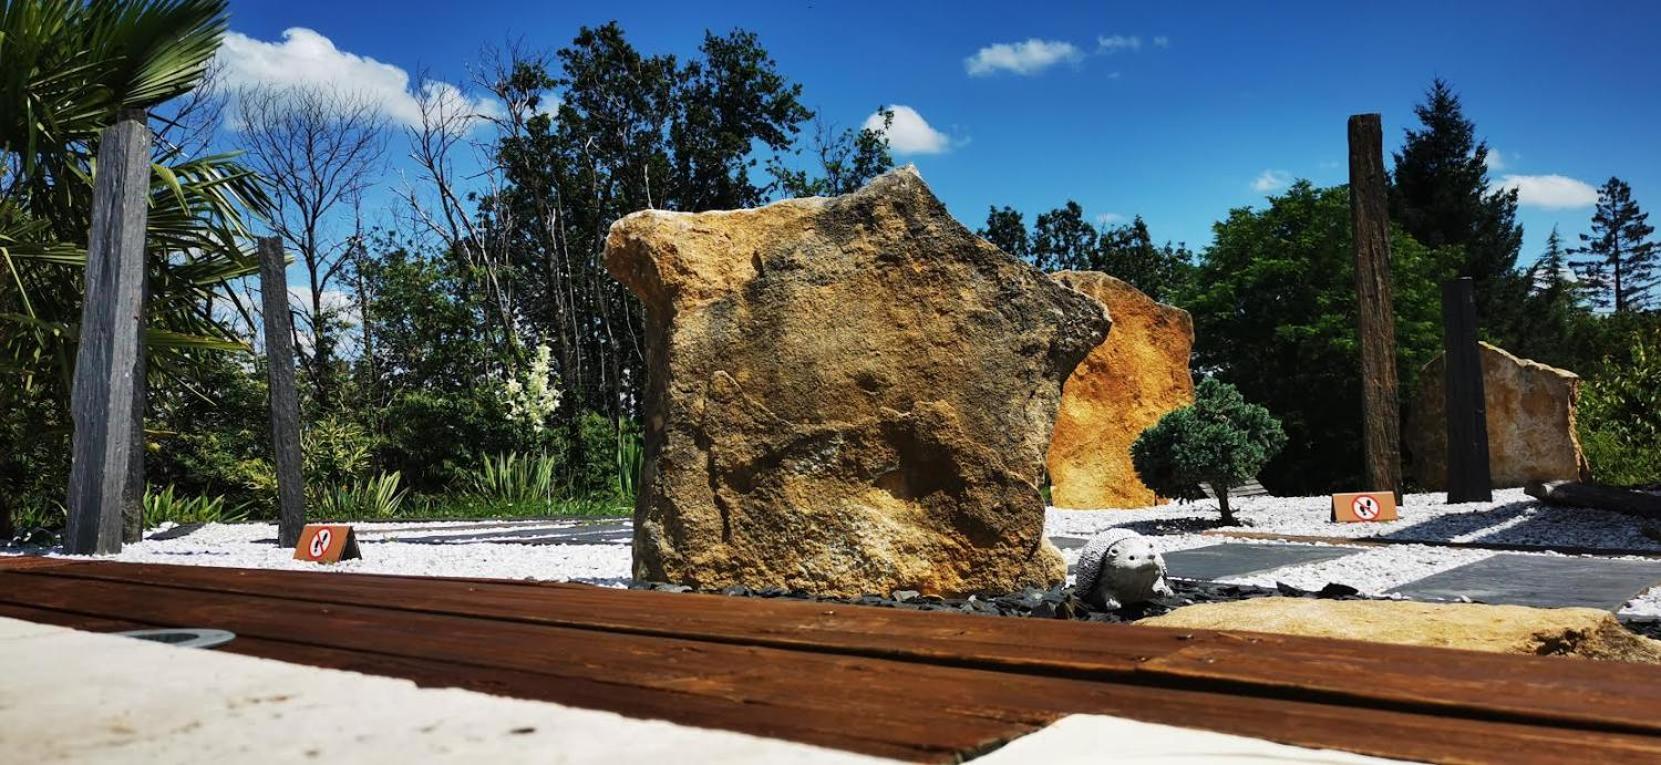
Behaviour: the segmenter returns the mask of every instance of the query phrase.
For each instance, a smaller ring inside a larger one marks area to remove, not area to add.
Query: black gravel
[[[805,591],[775,587],[757,590],[739,585],[712,592],[730,596],[798,600],[924,611],[945,611],[978,615],[1065,619],[1104,622],[1129,622],[1166,613],[1179,607],[1201,603],[1227,602],[1260,597],[1283,596],[1351,600],[1369,599],[1346,585],[1331,584],[1319,591],[1308,591],[1282,584],[1275,588],[1179,580],[1169,580],[1175,595],[1147,603],[1106,611],[1093,608],[1075,595],[1072,587],[1059,586],[1046,590],[1031,588],[1016,593],[975,595],[965,598],[943,598],[910,591],[896,591],[887,595],[869,594],[857,597],[815,596]],[[631,588],[679,592],[693,591],[687,586],[656,583],[635,583]]]

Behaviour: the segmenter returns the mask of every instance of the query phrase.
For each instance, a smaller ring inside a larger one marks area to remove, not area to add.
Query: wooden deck
[[[427,686],[455,687],[762,735],[913,761],[948,762],[973,756],[1071,713],[1097,713],[1390,757],[1445,762],[1659,762],[1661,754],[1661,668],[1550,658],[1521,657],[1289,637],[931,613],[802,602],[602,589],[583,585],[318,573],[9,558],[0,560],[0,615],[102,632],[159,625],[228,628],[240,637],[222,650],[298,663],[406,678]]]

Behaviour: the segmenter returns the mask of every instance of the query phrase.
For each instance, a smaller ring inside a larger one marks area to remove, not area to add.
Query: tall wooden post
[[[133,368],[133,402],[134,412],[131,425],[132,453],[122,506],[122,541],[129,543],[141,541],[144,528],[144,511],[143,500],[146,488],[144,418],[147,402],[147,349],[144,337],[146,325],[145,311],[150,297],[148,276],[142,263],[140,268],[139,341]]]
[[[1444,281],[1442,293],[1444,328],[1444,381],[1447,442],[1447,499],[1449,503],[1483,501],[1491,501],[1492,497],[1482,362],[1477,339],[1477,324],[1473,279],[1466,277]]]
[[[1350,181],[1349,185],[1362,379],[1364,474],[1367,490],[1392,490],[1400,501],[1401,476],[1400,459],[1400,415],[1395,357],[1396,349],[1392,303],[1389,230],[1380,114],[1362,114],[1349,117],[1348,130]]]
[[[65,550],[74,554],[104,554],[120,551],[122,543],[124,502],[132,472],[134,419],[143,416],[134,380],[141,340],[144,252],[149,195],[151,136],[143,110],[126,110],[100,137],[85,279],[85,292],[71,398],[74,427]]]
[[[286,261],[279,238],[269,237],[258,240],[258,253],[261,267],[260,279],[271,408],[271,420],[280,508],[278,542],[280,546],[291,547],[297,544],[305,521],[301,458],[298,401],[295,382],[293,338],[286,275]]]

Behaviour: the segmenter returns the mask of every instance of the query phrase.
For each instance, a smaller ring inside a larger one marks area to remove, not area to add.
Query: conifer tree
[[[1583,246],[1574,250],[1577,255],[1575,266],[1582,279],[1593,292],[1594,299],[1600,306],[1611,307],[1617,313],[1639,310],[1648,306],[1650,293],[1658,281],[1656,271],[1661,252],[1650,238],[1655,228],[1647,223],[1648,213],[1642,211],[1632,197],[1629,185],[1616,177],[1612,177],[1601,187],[1592,222],[1592,233],[1579,235]]]
[[[1487,173],[1490,151],[1485,141],[1476,140],[1474,123],[1464,116],[1460,99],[1445,80],[1436,78],[1415,112],[1423,128],[1407,130],[1403,149],[1395,155],[1390,196],[1391,218],[1416,240],[1432,249],[1456,245],[1464,251],[1458,274],[1475,279],[1479,315],[1485,327],[1504,336],[1503,328],[1517,317],[1516,301],[1521,285],[1514,266],[1522,243],[1522,229],[1516,222],[1517,194],[1515,190],[1490,190]]]

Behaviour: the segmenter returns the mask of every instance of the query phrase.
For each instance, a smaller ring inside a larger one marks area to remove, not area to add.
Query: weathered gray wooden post
[[[145,526],[143,500],[146,488],[144,419],[147,402],[147,346],[145,342],[146,317],[145,313],[150,296],[148,275],[141,265],[140,278],[139,329],[139,342],[134,362],[133,381],[132,454],[129,460],[129,471],[123,499],[122,516],[123,542],[140,542]]]
[[[258,240],[258,252],[261,266],[260,279],[271,407],[271,419],[279,503],[279,546],[290,547],[296,545],[305,522],[298,403],[295,381],[293,337],[286,276],[286,262],[280,239],[269,237]]]
[[[1401,500],[1400,435],[1400,415],[1395,357],[1396,349],[1392,302],[1389,230],[1380,115],[1376,114],[1352,115],[1348,121],[1350,200],[1362,376],[1364,474],[1367,490],[1392,490]]]
[[[149,194],[151,136],[143,110],[126,110],[100,136],[85,277],[85,292],[71,398],[74,425],[65,550],[74,554],[102,554],[120,551],[123,532],[123,509],[132,471],[135,418],[142,418],[141,394],[134,387],[141,341],[144,253]]]
[[[1444,329],[1444,380],[1447,444],[1447,502],[1492,501],[1492,491],[1485,407],[1485,393],[1481,357],[1477,339],[1477,321],[1472,278],[1466,277],[1443,282],[1442,294]]]

